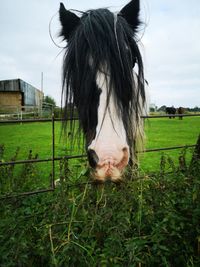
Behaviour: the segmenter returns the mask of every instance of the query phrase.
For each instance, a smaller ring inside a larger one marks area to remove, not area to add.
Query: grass
[[[19,146],[20,148],[18,159],[25,159],[30,149],[34,154],[38,153],[39,158],[47,158],[51,157],[52,151],[52,134],[51,123],[47,122],[43,123],[38,123],[10,124],[0,124],[0,144],[4,144],[6,150],[4,154],[4,160],[9,160]],[[146,123],[145,127],[146,141],[145,148],[158,148],[174,146],[195,144],[200,131],[200,117],[187,117],[182,120],[175,119],[169,120],[168,118],[160,119],[149,119]],[[78,147],[76,143],[74,151],[70,150],[70,140],[66,140],[60,139],[61,126],[58,121],[55,125],[55,148],[56,156],[75,155],[83,153],[82,147]],[[146,154],[141,157],[141,166],[146,170],[154,168],[156,170],[157,166],[154,162],[160,159],[160,152],[156,153]],[[171,150],[170,154],[177,155],[177,152],[172,152]]]
[[[158,147],[163,146],[161,147],[166,147],[178,145],[185,145],[194,144],[196,141],[197,137],[200,132],[200,117],[185,117],[183,120],[173,119],[162,118],[154,119],[149,120],[146,124],[147,146],[149,148]]]
[[[4,160],[9,160],[18,147],[20,147],[20,152],[18,156],[19,160],[25,159],[30,150],[39,155],[39,158],[47,158],[51,157],[52,153],[52,122],[36,122],[34,123],[12,124],[0,124],[0,144],[4,144],[6,148]],[[78,147],[77,143],[73,152],[70,148],[70,140],[64,140],[60,138],[61,134],[61,125],[59,122],[55,122],[55,156],[64,156],[74,154],[81,153],[82,149]]]
[[[2,161],[33,159],[35,158],[39,159],[52,158],[52,127],[51,122],[37,122],[35,123],[11,124],[0,124],[0,145],[4,147],[3,153],[0,153],[0,157]],[[145,129],[146,137],[146,148],[148,149],[195,144],[199,134],[200,124],[200,117],[187,117],[182,120],[175,119],[169,120],[168,118],[160,119],[153,119],[146,121]],[[156,172],[160,167],[160,159],[163,154],[168,155],[177,164],[179,156],[182,150],[173,150],[175,151],[157,152],[153,152],[140,154],[140,168],[141,172]],[[61,130],[61,126],[60,122],[55,122],[55,157],[60,157],[68,155],[78,155],[84,153],[82,142],[75,142],[73,151],[71,148],[71,140],[60,138]],[[36,163],[35,165],[34,178],[37,183],[37,188],[42,189],[48,187],[50,183],[52,169],[50,161],[49,163]],[[71,171],[70,179],[74,180],[78,180],[83,173],[87,171],[87,161],[84,159],[69,160]],[[24,176],[24,169],[26,172],[26,166],[17,166],[13,167],[14,177],[6,177],[6,179],[14,179],[11,184],[15,184],[17,177],[22,176],[26,179]],[[62,166],[62,162],[56,161],[55,164],[55,179],[63,172],[63,168],[68,168],[65,163],[65,167]],[[187,162],[191,159],[192,149],[188,149],[186,155]],[[7,166],[6,172],[4,167],[4,176],[9,176],[10,170]],[[29,190],[35,189],[30,181],[30,186]],[[169,163],[169,168],[171,171],[171,167]],[[11,191],[12,186],[9,187]]]
[[[44,159],[52,157],[52,127],[51,122],[36,122],[34,123],[12,124],[0,124],[0,146],[4,149],[0,153],[0,159],[3,161],[31,159]],[[147,149],[187,145],[195,144],[199,134],[200,124],[200,117],[185,117],[182,121],[177,119],[169,120],[168,118],[160,119],[153,119],[146,121],[145,129],[146,137],[146,147]],[[0,191],[4,193],[31,191],[38,189],[48,188],[50,184],[52,172],[52,167],[51,162],[45,163],[13,165],[1,168],[0,176],[0,180],[4,181],[5,179],[11,181]],[[139,155],[140,169],[141,174],[152,172],[156,172],[160,167],[160,159],[164,154],[169,157],[165,163],[170,172],[172,168],[171,159],[178,166],[179,155],[183,154],[187,162],[190,161],[193,149],[187,149],[186,152],[179,150],[160,152],[143,153]],[[88,170],[87,161],[84,159],[73,159],[66,163],[65,161],[55,161],[55,179],[63,175],[66,170],[70,169],[69,180],[79,181],[81,177]],[[61,128],[60,122],[55,122],[55,156],[60,157],[68,155],[78,155],[84,153],[83,146],[79,147],[77,141],[71,150],[71,139],[64,139],[60,138]],[[34,180],[32,178],[29,183],[23,183],[31,171]],[[22,181],[19,184],[18,180]]]
[[[183,120],[163,118],[153,119],[146,121],[145,129],[146,139],[146,145],[145,145],[147,149],[159,148],[168,147],[188,145],[196,144],[197,139],[200,132],[200,117],[185,117]],[[163,154],[169,155],[176,163],[179,156],[182,150],[178,149],[179,150],[170,150],[162,152],[163,151],[156,152],[146,153],[140,156],[141,168],[146,171],[156,171],[159,167],[160,159]],[[191,157],[190,148],[188,150],[187,155],[189,160]]]

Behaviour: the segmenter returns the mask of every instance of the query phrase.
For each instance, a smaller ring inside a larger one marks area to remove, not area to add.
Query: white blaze
[[[123,123],[122,119],[118,115],[116,108],[115,101],[113,94],[111,93],[109,101],[108,108],[106,108],[107,102],[108,92],[109,76],[101,72],[98,72],[96,82],[98,86],[102,91],[100,95],[98,111],[98,123],[96,129],[96,134],[95,138],[87,149],[92,149],[96,152],[99,159],[99,163],[105,162],[105,160],[112,160],[114,165],[118,163],[122,160],[124,154],[122,150],[125,146],[128,149],[126,138],[126,134]]]

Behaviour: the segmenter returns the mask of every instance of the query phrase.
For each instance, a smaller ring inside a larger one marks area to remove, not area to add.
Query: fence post
[[[19,107],[17,105],[17,116],[18,120],[20,120],[20,116]]]
[[[52,178],[51,185],[54,190],[55,188],[55,122],[54,113],[52,113]]]

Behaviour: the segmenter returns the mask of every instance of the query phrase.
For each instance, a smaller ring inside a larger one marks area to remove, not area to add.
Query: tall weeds
[[[167,266],[171,267],[188,266],[200,266],[200,227],[199,223],[200,213],[200,168],[199,153],[196,149],[192,160],[189,164],[185,159],[187,151],[181,151],[179,159],[179,166],[175,165],[169,156],[162,155],[159,172],[139,176],[138,172],[127,172],[124,183],[116,185],[109,183],[98,187],[90,183],[88,173],[81,171],[77,182],[69,177],[74,174],[67,161],[63,160],[60,164],[59,174],[60,182],[54,192],[37,195],[24,198],[15,198],[8,200],[3,200],[0,210],[0,266],[68,266],[72,267],[79,266],[114,266]],[[33,174],[38,171],[30,166],[23,169],[21,186]],[[5,169],[1,173],[9,173],[9,170]],[[6,191],[10,185],[5,185]],[[29,157],[33,157],[32,152]],[[80,167],[84,163],[80,162]]]

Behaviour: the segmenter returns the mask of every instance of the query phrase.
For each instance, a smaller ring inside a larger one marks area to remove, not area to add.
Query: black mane
[[[80,22],[70,35],[68,39],[63,65],[63,86],[62,95],[64,102],[64,119],[73,118],[75,107],[77,108],[81,127],[86,137],[87,144],[94,138],[97,121],[97,110],[99,102],[100,89],[96,86],[96,77],[98,71],[106,72],[109,77],[108,95],[107,106],[109,103],[109,97],[112,92],[115,98],[116,109],[119,115],[122,118],[127,135],[127,140],[129,145],[134,143],[134,133],[139,124],[139,121],[145,99],[143,65],[140,53],[136,39],[136,28],[134,31],[121,15],[115,15],[106,9],[98,9],[96,10],[89,10],[82,15]],[[133,76],[133,68],[136,62],[137,66],[137,82]]]

